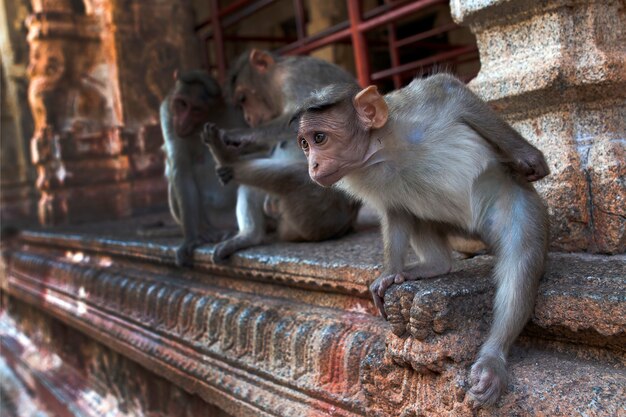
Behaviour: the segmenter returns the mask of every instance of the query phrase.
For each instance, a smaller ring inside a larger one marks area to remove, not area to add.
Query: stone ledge
[[[359,382],[359,365],[372,344],[383,343],[382,321],[365,314],[336,311],[308,306],[304,310],[294,303],[200,285],[189,286],[187,282],[151,273],[148,277],[140,265],[135,269],[125,265],[123,271],[105,266],[91,267],[53,256],[24,252],[10,254],[7,288],[10,294],[31,304],[41,306],[47,313],[141,364],[226,411],[238,415],[327,415],[331,409],[338,416],[364,415],[364,398]]]
[[[452,275],[394,286],[387,297],[394,335],[380,318],[376,317],[367,293],[367,283],[379,272],[380,240],[376,231],[361,232],[336,241],[319,244],[279,244],[250,249],[234,257],[229,265],[217,266],[210,264],[211,246],[199,249],[196,268],[183,270],[172,267],[176,240],[148,241],[133,236],[138,220],[100,225],[25,232],[4,249],[7,273],[3,288],[11,297],[41,308],[43,312],[146,367],[176,385],[233,415],[390,415],[388,410],[403,410],[396,415],[473,415],[465,394],[467,370],[488,325],[492,293],[490,281],[491,257],[485,256],[455,263]],[[554,407],[555,401],[544,404],[539,392],[567,393],[562,410],[586,409],[583,400],[611,410],[602,392],[616,392],[616,381],[626,383],[624,372],[624,341],[626,257],[552,253],[533,319],[511,357],[511,384],[500,406],[523,414]],[[585,393],[578,398],[564,360],[598,377],[576,387]],[[493,408],[482,415],[511,415]],[[577,356],[572,347],[584,353]]]
[[[142,268],[170,280],[176,280],[183,286],[202,284],[260,296],[278,297],[351,312],[376,314],[369,297],[368,284],[380,273],[382,247],[378,231],[372,230],[352,234],[342,239],[321,243],[282,243],[262,246],[241,252],[222,266],[211,263],[212,245],[197,249],[194,269],[172,268],[177,239],[143,239],[128,231],[131,224],[136,228],[137,220],[112,222],[109,236],[95,233],[108,228],[88,226],[68,228],[64,231],[24,231],[19,239],[22,246],[17,252],[55,257],[61,262],[97,269],[109,263],[114,264],[118,273],[143,275]],[[540,337],[564,339],[583,344],[618,347],[626,344],[626,255],[607,256],[580,254],[550,253],[546,272],[540,284],[538,299],[531,322],[539,331],[532,332]],[[455,261],[451,275],[393,286],[386,299],[392,329],[399,337],[408,329],[411,336],[419,339],[470,329],[484,331],[490,320],[493,286],[490,279],[492,260],[491,256],[479,256],[472,259]]]

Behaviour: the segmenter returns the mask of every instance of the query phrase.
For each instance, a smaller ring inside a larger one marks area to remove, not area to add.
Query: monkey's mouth
[[[330,187],[342,178],[343,174],[341,169],[337,170],[327,174],[321,175],[317,175],[311,178],[320,185],[326,187]]]

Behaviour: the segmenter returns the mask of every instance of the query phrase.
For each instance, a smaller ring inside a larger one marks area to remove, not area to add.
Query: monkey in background
[[[241,112],[224,101],[220,86],[207,72],[200,70],[191,70],[175,74],[175,85],[160,105],[160,116],[166,156],[165,176],[168,182],[168,199],[171,215],[182,228],[183,241],[176,251],[176,265],[191,265],[195,248],[205,243],[222,241],[229,233],[224,230],[224,226],[234,228],[235,222],[236,185],[221,186],[215,172],[215,165],[209,151],[202,143],[200,134],[205,123],[210,121],[226,128],[245,126]]]
[[[218,130],[216,126],[209,124],[205,130],[203,138],[216,161],[220,178],[224,183],[236,182],[240,185],[237,202],[237,221],[240,229],[237,235],[217,245],[213,257],[216,262],[222,261],[238,250],[261,244],[266,240],[268,231],[274,222],[280,241],[317,241],[339,237],[350,230],[361,206],[339,191],[320,188],[309,179],[306,160],[294,139],[295,133],[288,123],[298,105],[313,91],[333,82],[357,83],[352,76],[336,65],[310,57],[277,57],[266,51],[254,50],[240,57],[231,70],[229,82],[229,91],[235,103],[243,109],[244,116],[250,128]],[[262,158],[242,157],[240,153],[226,143],[239,144],[240,148],[265,145],[272,148],[271,153]]]
[[[532,313],[539,280],[544,270],[548,241],[548,219],[546,207],[528,180],[539,178],[548,172],[543,155],[533,151],[535,166],[517,163],[518,172],[502,163],[501,144],[508,149],[535,149],[461,82],[450,75],[441,74],[414,81],[406,87],[381,97],[374,85],[361,90],[353,84],[333,85],[317,91],[293,117],[298,123],[298,141],[308,160],[309,174],[314,181],[325,187],[333,185],[374,206],[381,216],[384,247],[383,273],[369,286],[374,303],[385,318],[384,294],[391,285],[446,274],[451,270],[451,252],[447,238],[450,233],[460,231],[477,235],[488,245],[495,256],[494,274],[497,286],[491,330],[470,372],[470,396],[477,405],[493,405],[504,391],[507,383],[506,355]],[[420,263],[405,266],[405,256],[410,245],[418,256]]]

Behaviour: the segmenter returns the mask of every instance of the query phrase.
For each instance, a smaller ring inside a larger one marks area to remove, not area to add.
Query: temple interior
[[[394,0],[0,0],[1,104],[0,207],[0,413],[9,416],[541,416],[617,416],[626,413],[626,123],[626,6],[620,1],[569,2]],[[229,74],[238,57],[254,49],[270,51],[278,57],[308,55],[338,65],[355,77],[361,87],[375,84],[383,94],[399,89],[417,78],[444,71],[454,74],[545,155],[551,174],[532,184],[548,207],[550,248],[531,317],[509,352],[506,390],[495,406],[476,409],[469,395],[469,370],[489,332],[495,287],[492,277],[494,258],[484,247],[456,252],[450,274],[392,285],[385,295],[388,317],[383,319],[372,301],[369,286],[382,273],[383,251],[379,220],[373,208],[364,205],[348,234],[319,242],[284,242],[273,232],[260,244],[237,252],[224,262],[214,262],[215,242],[195,248],[192,266],[177,266],[177,253],[183,234],[158,238],[144,233],[147,228],[179,228],[168,207],[168,184],[159,107],[175,84],[174,72],[202,68],[228,92]]]

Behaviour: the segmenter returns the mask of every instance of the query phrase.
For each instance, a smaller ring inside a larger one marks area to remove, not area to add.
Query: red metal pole
[[[353,45],[358,82],[364,87],[370,84],[371,81],[370,76],[369,56],[364,33],[359,27],[362,21],[361,7],[360,0],[348,0],[348,9],[350,24],[350,32],[353,44]]]
[[[293,0],[295,15],[297,34],[298,40],[304,39],[307,33],[305,25],[305,12],[302,0]]]
[[[239,10],[247,5],[253,1],[251,0],[241,0],[234,2],[231,4],[226,6],[222,9],[221,9],[219,13],[219,17],[223,17],[227,15],[235,12]]]
[[[389,50],[391,61],[392,67],[398,67],[400,64],[399,51],[397,46],[395,28],[396,30],[395,24],[388,24],[387,27],[388,32]],[[394,85],[394,88],[397,89],[401,87],[401,78],[399,74],[396,74],[392,77]]]
[[[293,55],[304,54],[314,50],[318,49],[335,42],[350,36],[350,30],[348,27],[347,29],[343,29],[331,34],[324,37],[321,37],[316,40],[299,47],[291,48],[287,47],[278,51],[279,54],[288,54]]]
[[[447,0],[422,0],[418,1],[412,2],[406,5],[367,20],[359,25],[359,31],[368,31],[377,27],[397,20],[410,14],[430,6],[441,3],[447,3]]]
[[[217,70],[218,70],[218,81],[222,84],[226,78],[226,59],[224,51],[223,36],[219,12],[219,0],[210,0],[211,25],[214,47]]]

